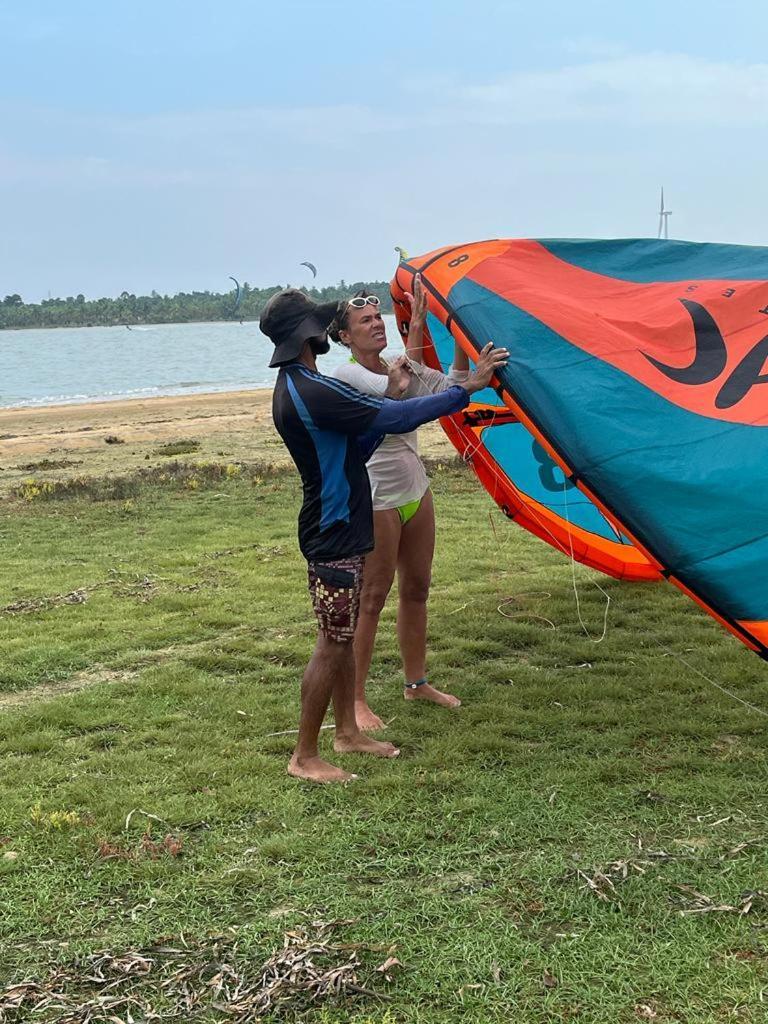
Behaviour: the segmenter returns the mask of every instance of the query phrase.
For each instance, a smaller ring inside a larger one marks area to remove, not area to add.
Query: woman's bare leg
[[[423,497],[418,511],[402,529],[398,557],[398,576],[399,598],[397,626],[406,682],[414,682],[423,678],[426,673],[427,602],[429,593],[435,538],[435,525],[432,495],[429,489]],[[439,691],[429,684],[423,684],[416,689],[403,691],[406,699],[423,699],[448,707],[458,707],[461,703],[456,697]]]
[[[358,727],[363,730],[374,730],[383,728],[383,722],[368,706],[365,689],[380,615],[392,585],[397,564],[401,527],[398,511],[394,510],[374,511],[375,549],[366,557],[358,622],[355,634],[354,646],[356,673],[355,684],[355,711]]]

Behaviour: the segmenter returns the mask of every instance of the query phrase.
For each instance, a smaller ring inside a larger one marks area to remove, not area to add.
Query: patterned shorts
[[[308,563],[308,575],[309,589],[320,632],[328,639],[339,642],[353,641],[358,615],[363,574],[364,556],[348,558],[324,562],[313,561]]]

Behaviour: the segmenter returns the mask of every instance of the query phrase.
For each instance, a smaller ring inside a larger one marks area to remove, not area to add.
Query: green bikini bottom
[[[400,518],[401,525],[407,524],[417,512],[420,506],[422,498],[419,498],[396,508]]]

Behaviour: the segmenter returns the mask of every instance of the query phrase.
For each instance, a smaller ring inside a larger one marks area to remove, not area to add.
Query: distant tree
[[[125,290],[116,298],[102,298],[89,300],[81,293],[75,298],[45,298],[38,304],[25,304],[19,294],[8,295],[0,301],[0,328],[25,328],[72,327],[145,323],[181,323],[193,321],[226,321],[232,318],[232,294],[207,291],[181,292],[173,296],[159,295],[154,289],[150,295],[137,296]],[[383,312],[392,312],[389,284],[382,281],[349,283],[341,282],[335,286],[303,289],[316,301],[329,302],[344,298],[363,288],[381,296]],[[262,289],[244,282],[242,300],[236,315],[244,321],[256,321],[270,297],[284,286],[276,284]]]

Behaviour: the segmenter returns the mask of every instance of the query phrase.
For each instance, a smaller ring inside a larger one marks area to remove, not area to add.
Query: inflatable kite
[[[229,279],[233,281],[236,287],[236,293],[234,305],[232,309],[231,315],[234,316],[237,312],[241,302],[242,296],[242,292],[241,287],[237,279],[229,275]]]
[[[443,423],[454,444],[507,515],[566,554],[618,578],[653,579],[661,575],[677,585],[762,657],[768,658],[768,387],[768,248],[642,240],[590,241],[501,240],[455,246],[399,263],[391,289],[401,330],[406,334],[409,309],[404,293],[413,291],[414,275],[420,274],[430,303],[425,361],[436,368],[450,364],[455,339],[472,359],[488,341],[510,349],[510,358],[493,387],[473,396],[473,405]]]

